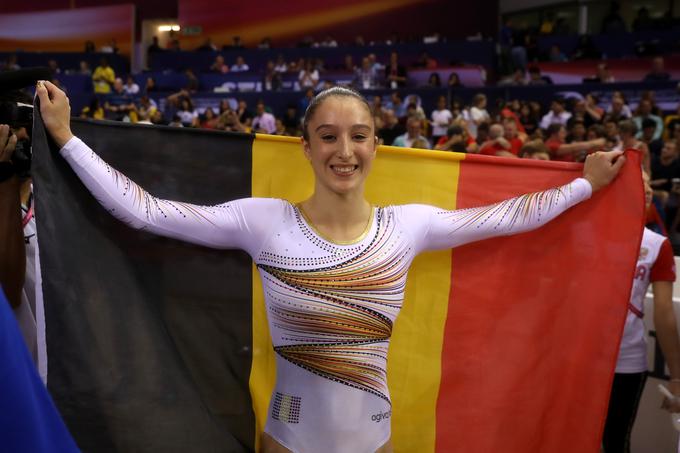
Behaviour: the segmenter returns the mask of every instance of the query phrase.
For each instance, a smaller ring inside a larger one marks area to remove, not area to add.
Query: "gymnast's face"
[[[331,96],[323,101],[318,107],[309,122],[307,130],[309,140],[303,140],[304,154],[311,163],[316,179],[316,189],[330,190],[335,193],[345,195],[358,191],[363,191],[364,183],[376,154],[377,144],[373,119],[366,105],[359,100],[346,96]]]

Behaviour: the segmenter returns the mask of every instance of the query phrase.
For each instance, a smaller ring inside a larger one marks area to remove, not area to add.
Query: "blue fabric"
[[[37,372],[26,347],[6,297],[0,287],[0,452],[79,452],[78,448],[66,428]]]

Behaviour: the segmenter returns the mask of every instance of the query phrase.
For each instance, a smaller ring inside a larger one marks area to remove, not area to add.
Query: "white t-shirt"
[[[441,110],[434,110],[431,115],[433,125],[432,134],[434,136],[442,136],[447,134],[447,129],[451,122],[453,118],[452,113],[447,109],[443,109]]]
[[[646,354],[647,347],[646,342],[645,327],[641,315],[644,309],[644,301],[649,283],[657,281],[675,281],[675,269],[673,253],[670,243],[667,238],[650,230],[645,227],[633,283],[630,302],[616,368],[616,373],[638,373],[648,370]]]

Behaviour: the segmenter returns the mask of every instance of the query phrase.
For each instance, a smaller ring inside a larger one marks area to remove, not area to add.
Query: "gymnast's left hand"
[[[39,81],[36,88],[36,94],[40,100],[40,112],[46,128],[56,143],[61,148],[68,142],[73,135],[70,128],[70,109],[69,100],[65,93],[55,85],[48,81]]]
[[[622,151],[611,151],[607,152],[599,151],[587,156],[584,167],[583,177],[590,182],[593,192],[597,191],[611,183],[618,174],[620,170],[625,163],[626,159]]]

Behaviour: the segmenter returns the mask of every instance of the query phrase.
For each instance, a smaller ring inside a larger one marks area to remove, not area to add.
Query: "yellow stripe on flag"
[[[441,355],[444,327],[447,314],[451,271],[451,251],[424,253],[413,262],[409,275],[404,306],[394,327],[388,362],[388,380],[392,401],[392,439],[396,452],[433,452],[435,444],[435,418],[441,371]],[[382,206],[393,204],[424,203],[455,210],[460,161],[465,157],[459,154],[388,147],[381,147],[366,186],[366,197],[372,204]],[[275,197],[297,202],[311,196],[314,180],[310,165],[304,157],[299,138],[280,137],[257,134],[253,143],[252,170],[252,196],[257,197]],[[269,399],[275,383],[275,364],[259,276],[253,275],[253,360],[250,379],[250,387],[256,419],[257,443],[266,422]]]

